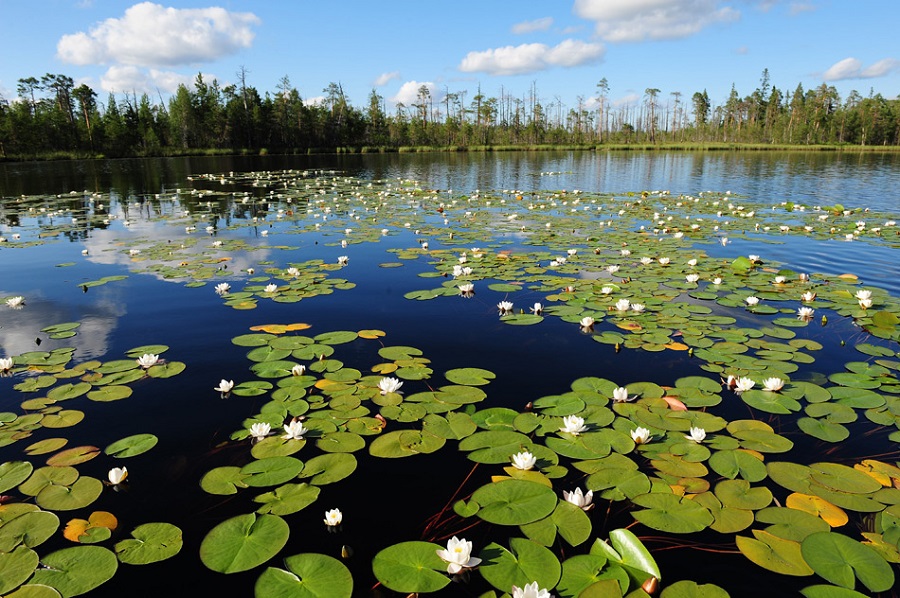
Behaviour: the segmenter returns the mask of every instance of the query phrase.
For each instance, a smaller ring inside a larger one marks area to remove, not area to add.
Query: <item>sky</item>
[[[223,86],[236,83],[243,67],[247,84],[274,96],[285,76],[306,102],[320,101],[328,84],[338,82],[352,104],[363,109],[373,88],[392,111],[400,101],[409,107],[424,84],[438,106],[447,93],[463,92],[468,105],[479,89],[487,98],[507,94],[525,100],[534,91],[544,106],[596,106],[599,80],[607,79],[607,101],[614,106],[637,105],[650,89],[657,89],[659,101],[689,101],[694,92],[706,90],[714,106],[724,104],[733,86],[742,98],[759,87],[763,70],[768,68],[769,84],[792,93],[799,83],[806,90],[825,83],[835,87],[843,101],[851,90],[894,98],[900,96],[900,46],[894,37],[900,20],[900,1],[891,0],[454,0],[447,2],[400,0],[171,0],[159,3],[107,0],[0,0],[0,96],[14,102],[19,79],[52,73],[66,75],[95,89],[102,104],[110,93],[148,93],[152,100],[166,99],[183,83],[191,87],[198,74]]]

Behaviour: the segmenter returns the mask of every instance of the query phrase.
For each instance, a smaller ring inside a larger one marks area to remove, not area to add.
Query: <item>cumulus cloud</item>
[[[552,25],[554,21],[552,17],[544,17],[538,19],[517,23],[512,26],[511,31],[515,34],[525,34],[540,31],[548,30]]]
[[[438,103],[442,97],[434,82],[420,82],[413,80],[404,83],[397,92],[390,100],[395,103],[402,103],[408,106],[419,102],[418,97],[419,89],[423,86],[428,90],[434,103]]]
[[[160,67],[182,65],[214,60],[251,46],[255,34],[252,28],[262,22],[254,14],[231,12],[219,7],[192,9],[176,9],[149,2],[142,2],[129,7],[121,18],[110,18],[98,24],[89,31],[65,35],[57,43],[57,57],[65,62],[78,65],[101,64],[117,64],[148,67]]]
[[[307,98],[303,100],[304,105],[311,106],[315,106],[324,105],[326,101],[325,96],[316,96]]]
[[[863,67],[862,61],[852,57],[848,57],[834,64],[823,73],[822,79],[826,81],[836,81],[850,79],[862,79],[882,77],[900,69],[900,60],[889,58],[880,60],[867,67]]]
[[[384,86],[389,82],[395,79],[399,79],[400,75],[399,71],[392,71],[383,73],[374,81],[374,85],[378,87]]]
[[[574,11],[578,16],[595,22],[595,30],[598,36],[607,41],[614,42],[632,42],[648,40],[677,39],[691,36],[714,24],[731,22],[740,18],[740,12],[727,6],[718,6],[719,0],[575,0]]]
[[[101,78],[100,85],[101,89],[108,92],[131,92],[152,94],[157,92],[174,93],[181,83],[192,89],[195,76],[188,76],[173,72],[154,69],[145,70],[134,66],[111,66]],[[212,82],[212,76],[204,75],[204,79]]]
[[[462,72],[483,72],[494,75],[511,75],[531,73],[556,66],[569,67],[601,61],[605,51],[604,45],[597,43],[588,43],[578,40],[568,39],[553,47],[538,43],[524,44],[517,46],[508,46],[480,51],[468,52],[458,67]]]

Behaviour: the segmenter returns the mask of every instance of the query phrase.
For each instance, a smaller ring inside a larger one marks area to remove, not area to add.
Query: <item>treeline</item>
[[[499,96],[446,89],[437,100],[427,86],[420,87],[415,101],[387,110],[384,98],[373,89],[364,107],[352,106],[339,83],[330,83],[316,102],[305,101],[285,76],[274,91],[263,94],[247,83],[247,70],[239,70],[236,83],[223,87],[198,75],[191,88],[181,85],[167,101],[144,94],[109,94],[103,103],[88,85],[75,86],[72,78],[58,73],[18,80],[17,99],[0,98],[0,158],[15,159],[55,156],[151,156],[213,151],[238,152],[387,151],[415,147],[470,149],[503,146],[515,147],[733,143],[737,144],[900,146],[900,100],[871,93],[865,97],[854,91],[842,99],[834,88],[825,84],[805,91],[801,84],[791,91],[770,86],[768,71],[763,71],[759,87],[743,97],[733,86],[726,102],[715,106],[704,89],[684,98],[680,91],[664,94],[657,88],[647,88],[640,100],[623,106],[611,103],[607,79],[598,82],[589,101],[580,95],[575,106],[541,98],[535,85],[521,98],[500,90]]]

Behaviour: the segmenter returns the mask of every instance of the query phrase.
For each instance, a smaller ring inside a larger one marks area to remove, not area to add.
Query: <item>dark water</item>
[[[237,397],[222,401],[212,389],[221,378],[252,379],[244,349],[229,340],[260,323],[300,321],[313,324],[312,333],[340,330],[380,329],[387,332],[386,344],[420,347],[437,373],[461,366],[494,370],[498,378],[487,387],[490,404],[518,409],[540,396],[565,392],[570,381],[586,375],[669,384],[680,376],[705,375],[698,362],[667,354],[647,361],[571,333],[571,325],[550,317],[538,327],[505,326],[497,321],[495,305],[503,296],[485,290],[470,300],[409,302],[404,293],[431,286],[411,274],[428,266],[414,264],[396,269],[378,269],[378,263],[395,260],[387,249],[414,247],[416,237],[411,230],[353,250],[352,262],[340,275],[356,283],[357,288],[288,305],[262,301],[254,311],[232,311],[208,287],[193,289],[149,275],[131,273],[126,280],[83,291],[78,284],[108,275],[129,274],[129,259],[103,248],[127,242],[129,235],[179,239],[180,232],[153,227],[149,197],[193,186],[188,177],[206,173],[293,169],[324,169],[369,179],[416,179],[425,187],[458,192],[493,189],[539,190],[576,189],[616,193],[663,189],[685,194],[728,191],[775,205],[786,200],[811,206],[836,204],[899,214],[900,154],[773,153],[538,153],[230,157],[0,164],[0,197],[87,191],[107,193],[118,210],[131,210],[132,230],[125,230],[120,221],[24,249],[0,248],[0,296],[22,294],[29,300],[24,311],[0,310],[0,355],[13,355],[37,349],[35,339],[43,337],[40,349],[76,347],[75,361],[120,359],[133,346],[155,343],[170,345],[166,358],[187,363],[188,371],[174,378],[135,384],[132,398],[102,405],[79,398],[68,403],[86,412],[85,422],[62,432],[72,446],[90,444],[101,447],[124,436],[150,431],[161,438],[156,449],[125,462],[131,474],[128,492],[105,492],[90,510],[108,510],[119,516],[121,534],[147,521],[168,521],[184,529],[185,546],[178,558],[145,567],[122,565],[113,580],[91,594],[97,596],[188,596],[203,586],[202,595],[248,596],[260,569],[227,577],[208,571],[197,558],[200,541],[210,528],[231,515],[249,512],[247,493],[234,498],[206,495],[197,481],[209,469],[246,460],[246,447],[226,443],[228,436],[259,408],[259,400]],[[368,565],[375,551],[391,543],[418,538],[426,518],[453,495],[472,465],[463,458],[448,458],[446,447],[440,454],[397,462],[362,458],[359,470],[346,482],[324,487],[316,504],[288,518],[293,531],[284,555],[310,551],[336,555],[347,544],[356,553],[347,563],[354,573],[359,596],[375,584]],[[702,247],[712,256],[730,257],[758,252],[797,271],[858,274],[862,280],[900,294],[900,269],[891,246],[804,240],[759,246],[753,239],[736,239],[726,247]],[[684,571],[684,564],[708,557],[682,547],[658,553],[663,572],[721,584],[738,597],[766,585],[774,595],[792,595],[805,584],[763,573],[737,554],[708,560],[708,567]],[[325,244],[305,241],[295,252],[266,254],[276,265],[316,258],[332,263],[347,250]],[[7,198],[0,210],[0,234],[35,234],[35,222],[17,220]],[[605,525],[602,508],[593,512],[594,536],[632,521],[616,504]],[[51,323],[82,321],[77,337],[51,341],[39,330]],[[321,522],[324,509],[341,507],[346,521],[340,534],[327,534]],[[83,474],[105,479],[110,459],[99,458],[78,467]],[[23,458],[22,446],[53,433],[31,439],[0,449],[0,462]],[[9,380],[0,380],[0,396],[13,411],[21,397]],[[221,236],[259,242],[258,231],[244,227]],[[365,352],[343,358],[360,369],[377,362]],[[446,592],[457,595],[478,595],[487,588],[475,583]],[[520,304],[543,300],[540,292],[516,296]],[[849,358],[836,354],[817,363],[844,363]],[[38,552],[68,543],[55,538]],[[744,593],[735,576],[755,585]],[[487,539],[488,533],[475,531],[472,540]],[[81,248],[90,249],[90,259],[81,259]],[[250,264],[235,262],[235,271]]]

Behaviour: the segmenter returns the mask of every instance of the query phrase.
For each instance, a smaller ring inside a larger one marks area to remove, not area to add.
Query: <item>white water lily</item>
[[[760,261],[760,255],[751,254],[747,256],[749,257],[748,258],[751,263],[756,263]]]
[[[666,257],[662,257],[658,259],[659,264],[664,265],[664,266],[669,264],[670,262],[670,258]]]
[[[437,550],[436,553],[444,562],[448,563],[447,572],[453,576],[466,568],[476,567],[481,562],[480,558],[471,556],[473,547],[471,541],[467,541],[453,536],[448,542],[446,549]]]
[[[859,304],[862,309],[866,309],[870,308],[873,304],[873,300],[867,298],[865,299],[859,299]]]
[[[606,267],[606,269],[610,274],[614,274],[618,272],[620,268],[618,265],[610,265]]]
[[[687,264],[692,267],[694,267],[697,265],[698,261],[696,258],[691,258],[693,259],[688,260]]]
[[[300,275],[300,270],[295,267],[291,267],[287,269],[286,273],[290,276],[295,277]]]
[[[717,277],[712,280],[712,284],[715,285],[721,285],[722,281],[723,282],[722,278],[718,277]]]
[[[347,265],[349,261],[349,257],[345,255],[337,257],[337,263],[342,266]]]
[[[639,427],[629,432],[634,442],[639,445],[648,443],[650,439],[650,430],[643,427]]]
[[[271,431],[271,427],[269,423],[263,422],[256,422],[251,425],[250,429],[250,433],[253,438],[258,440],[264,438],[269,435]]]
[[[763,380],[763,390],[765,391],[776,392],[782,389],[784,385],[784,381],[782,379],[775,377],[771,377]]]
[[[744,301],[747,305],[751,307],[756,306],[759,302],[760,301],[758,297],[752,296],[747,296]]]
[[[613,392],[613,402],[627,402],[629,399],[629,394],[627,388],[623,387],[617,387]]]
[[[548,590],[540,588],[537,581],[535,581],[520,588],[514,585],[512,586],[511,597],[514,598],[552,598],[552,596]]]
[[[301,440],[304,434],[310,430],[304,427],[301,421],[297,420],[293,420],[283,426],[285,433],[281,438],[284,439],[288,439]]]
[[[593,506],[592,501],[593,493],[589,489],[587,493],[582,492],[581,488],[576,488],[573,492],[563,491],[563,496],[566,501],[586,511],[591,509]]]
[[[776,276],[774,280],[775,285],[776,284],[783,284],[787,281],[785,276]]]
[[[215,292],[220,295],[227,294],[230,290],[230,284],[223,282],[215,286]]]
[[[582,329],[588,330],[592,329],[595,322],[594,317],[586,316],[581,319],[579,323]]]
[[[247,271],[246,269],[248,275],[253,275],[255,271],[254,268],[250,267],[251,268],[247,268]]]
[[[326,511],[325,516],[324,523],[330,527],[335,527],[341,524],[342,520],[342,512],[337,508]]]
[[[815,310],[811,308],[807,307],[800,307],[798,310],[798,318],[802,320],[808,320],[812,318]]]
[[[541,314],[543,310],[543,306],[540,302],[536,302],[530,309],[530,311],[534,313],[535,315],[539,315]]]
[[[647,265],[651,264],[653,260],[649,257],[641,257],[640,260],[641,264],[646,265]]]
[[[631,305],[630,301],[627,299],[621,299],[616,302],[615,307],[617,311],[623,312],[628,310]]]
[[[815,300],[816,298],[816,293],[811,291],[806,291],[808,292],[803,293],[801,297],[802,301],[806,302],[810,302]]]
[[[612,293],[614,289],[610,286],[603,286],[600,290],[601,294],[606,295],[608,295]]]
[[[25,305],[25,298],[22,296],[15,296],[7,299],[6,301],[6,305],[11,308],[15,309],[19,309]]]
[[[392,377],[384,377],[379,381],[378,385],[381,395],[385,395],[389,393],[398,393],[403,384],[403,382],[396,378]]]
[[[530,451],[521,451],[523,452],[516,453],[512,455],[512,465],[516,468],[522,470],[529,470],[533,468],[536,463],[536,458]]]
[[[13,365],[13,358],[8,357],[6,358],[0,358],[0,371],[6,372],[12,369]]]
[[[565,432],[573,435],[577,435],[587,430],[588,429],[584,422],[584,418],[576,415],[571,415],[563,417],[563,427],[559,429],[561,432]]]
[[[458,285],[459,295],[466,297],[470,297],[474,292],[474,283],[466,283]]]
[[[267,293],[274,293],[278,290],[278,286],[274,283],[270,283],[265,287],[264,291]]]
[[[685,438],[692,441],[699,443],[703,441],[706,437],[706,433],[704,429],[699,427],[690,427],[690,435],[686,435]]]
[[[109,482],[113,485],[117,485],[123,482],[127,478],[128,474],[127,467],[123,467],[119,468],[117,467],[109,470],[108,474],[108,478]]]
[[[222,379],[217,387],[213,389],[221,393],[226,394],[230,392],[234,386],[234,382],[232,380],[228,380]]]
[[[500,301],[497,305],[498,310],[500,311],[500,315],[511,313],[513,310],[513,303],[509,301]]]
[[[577,249],[568,249],[567,252],[568,256],[575,256],[577,253]]]
[[[627,249],[624,249],[620,250],[620,255],[624,257],[628,257],[631,255],[631,251]]]
[[[696,283],[699,279],[699,275],[695,274],[690,274],[686,275],[686,281],[689,283]]]
[[[864,289],[861,289],[856,292],[855,296],[858,300],[871,299],[872,297],[872,291]]]
[[[643,313],[645,310],[645,305],[640,303],[632,303],[630,306],[631,310],[636,313]]]
[[[137,362],[142,368],[147,369],[151,367],[157,363],[159,359],[159,356],[154,354],[144,354],[140,357],[136,359]]]
[[[300,376],[304,374],[306,370],[305,366],[301,364],[295,364],[291,369],[291,374],[294,376]]]
[[[747,377],[741,377],[736,379],[734,388],[735,392],[743,392],[751,390],[755,386],[755,382],[751,378]]]

